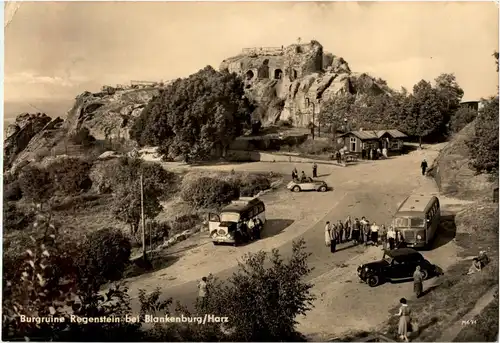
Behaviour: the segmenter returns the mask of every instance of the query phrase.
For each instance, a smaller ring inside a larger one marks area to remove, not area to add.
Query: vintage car
[[[314,191],[325,192],[329,189],[328,188],[327,184],[323,181],[319,180],[313,180],[312,178],[308,177],[303,182],[299,180],[294,180],[290,181],[287,185],[287,189],[293,191],[293,192],[308,191]]]
[[[425,281],[428,277],[443,275],[442,269],[426,260],[417,250],[407,248],[400,248],[402,249],[389,250],[385,251],[381,260],[365,264],[358,267],[357,271],[360,279],[371,287],[375,287],[387,281],[391,282],[396,281],[412,280],[417,266],[421,266],[421,272]]]

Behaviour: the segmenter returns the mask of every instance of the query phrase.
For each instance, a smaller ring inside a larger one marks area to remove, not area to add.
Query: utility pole
[[[140,177],[141,197],[141,216],[142,236],[142,243],[143,255],[144,261],[147,261],[146,246],[145,224],[144,209],[144,192],[143,187],[144,189],[143,182],[143,178],[142,171]]]

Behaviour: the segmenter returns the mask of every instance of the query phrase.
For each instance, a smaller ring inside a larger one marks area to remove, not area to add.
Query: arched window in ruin
[[[275,69],[274,74],[274,79],[277,79],[278,80],[282,78],[283,73],[281,69]]]
[[[251,80],[254,76],[254,74],[252,70],[248,70],[246,74],[246,76],[247,80]]]

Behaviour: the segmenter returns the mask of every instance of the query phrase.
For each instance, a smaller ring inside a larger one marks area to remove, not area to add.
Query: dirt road
[[[352,218],[365,216],[372,222],[388,224],[399,203],[410,193],[437,194],[437,189],[433,180],[423,177],[420,173],[419,166],[422,158],[426,158],[430,165],[437,154],[436,150],[424,150],[387,160],[366,162],[344,168],[333,166],[320,166],[319,173],[326,182],[335,187],[331,193],[291,193],[284,191],[264,196],[270,222],[284,227],[268,231],[260,241],[239,248],[210,245],[207,238],[198,240],[202,245],[189,250],[168,268],[130,281],[130,291],[132,298],[140,287],[150,291],[160,286],[166,295],[187,304],[192,303],[196,296],[196,282],[203,276],[212,273],[223,279],[229,277],[245,253],[278,248],[284,257],[291,255],[291,240],[303,237],[312,255],[309,262],[314,269],[309,278],[316,284],[313,290],[317,296],[315,307],[307,316],[299,320],[299,330],[316,340],[323,340],[347,331],[372,328],[385,320],[389,310],[402,296],[411,297],[412,283],[387,284],[373,289],[357,281],[356,268],[359,264],[380,258],[382,253],[380,247],[340,247],[337,253],[331,254],[324,243],[323,233],[325,221],[344,220],[349,214]],[[430,260],[445,269],[454,262],[456,248],[449,237],[443,236],[437,241],[436,248],[423,254]],[[229,166],[217,166],[212,168],[226,170],[289,172],[294,165],[274,163],[251,163]],[[298,170],[305,166],[298,164]]]

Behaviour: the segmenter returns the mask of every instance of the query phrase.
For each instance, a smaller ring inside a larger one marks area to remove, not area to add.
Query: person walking
[[[377,226],[375,222],[373,222],[370,229],[371,233],[371,238],[373,245],[377,246],[378,248],[378,242],[379,226]]]
[[[336,224],[332,224],[330,232],[330,249],[331,253],[334,253],[336,251],[337,237],[337,229],[335,225]]]
[[[325,227],[324,233],[325,243],[326,246],[330,246],[331,242],[331,228],[330,223],[331,222],[327,221]]]
[[[318,167],[316,163],[314,163],[312,169],[313,178],[317,178],[318,177],[317,174],[317,169]]]
[[[420,298],[423,292],[423,275],[421,271],[421,267],[419,266],[417,266],[415,272],[413,273],[414,287],[414,291],[416,295],[417,298]]]
[[[387,240],[389,245],[389,249],[392,250],[395,248],[396,231],[394,230],[393,226],[390,226],[387,232]]]
[[[207,278],[202,276],[202,280],[199,282],[198,287],[198,305],[203,309],[205,309],[207,304],[208,288],[207,282]]]
[[[422,175],[425,176],[426,171],[428,167],[427,161],[424,159],[421,163],[421,165]]]
[[[408,327],[410,323],[410,317],[411,311],[407,304],[407,300],[405,298],[401,298],[400,301],[401,306],[398,313],[398,314],[395,315],[400,317],[398,325],[398,334],[401,340],[406,341],[404,342],[409,342],[407,335],[408,333]]]

